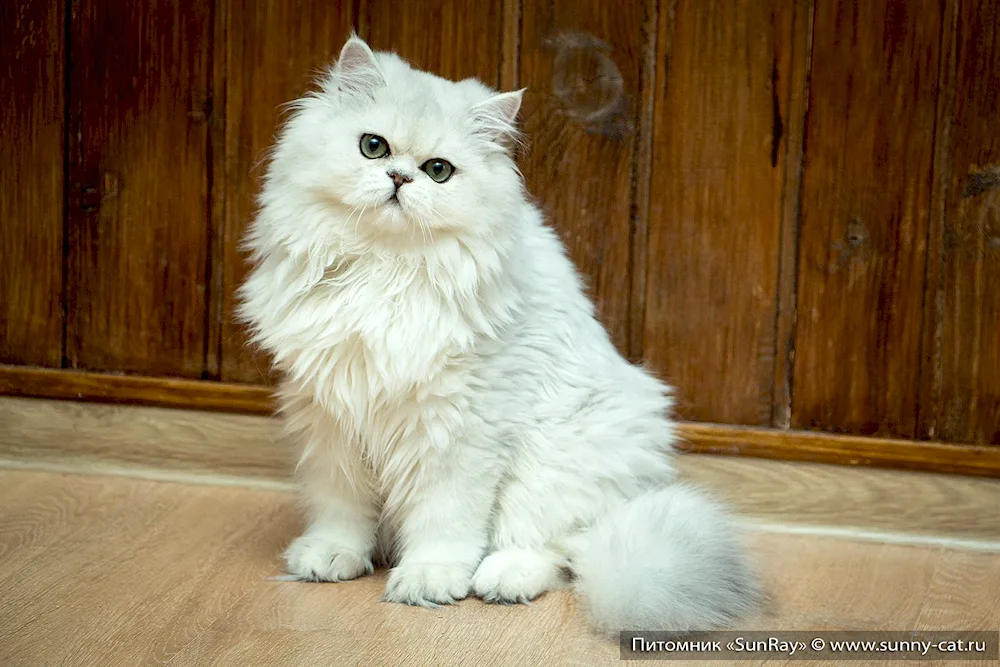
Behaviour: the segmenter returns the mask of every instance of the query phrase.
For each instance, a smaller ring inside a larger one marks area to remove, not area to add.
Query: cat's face
[[[454,83],[414,69],[392,54],[374,53],[360,39],[350,39],[319,93],[300,101],[279,143],[269,177],[268,188],[291,187],[314,206],[327,208],[327,223],[313,234],[328,234],[342,241],[392,237],[414,243],[432,242],[434,237],[451,233],[484,234],[506,223],[523,194],[521,179],[506,149],[520,101],[520,92],[498,95],[473,79]]]

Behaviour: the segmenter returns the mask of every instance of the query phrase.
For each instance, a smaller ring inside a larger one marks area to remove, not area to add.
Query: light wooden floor
[[[619,663],[617,644],[591,635],[568,592],[550,594],[528,606],[490,606],[473,599],[436,611],[379,603],[384,577],[378,576],[344,584],[304,584],[267,581],[279,571],[278,554],[300,527],[293,496],[283,491],[181,484],[115,477],[0,470],[0,665],[38,667],[53,665],[296,665],[598,665]],[[745,629],[997,630],[1000,626],[1000,556],[993,553],[874,543],[838,538],[756,532],[749,538],[773,598],[768,613],[745,624]]]

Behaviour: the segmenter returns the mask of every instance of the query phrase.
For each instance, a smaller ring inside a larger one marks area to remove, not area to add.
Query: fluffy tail
[[[703,631],[725,626],[754,610],[760,597],[756,578],[744,554],[738,531],[721,506],[699,491],[683,485],[674,485],[663,490],[647,493],[631,500],[599,521],[571,545],[577,593],[589,613],[592,623],[600,630],[610,632],[625,630],[657,630],[681,633]]]

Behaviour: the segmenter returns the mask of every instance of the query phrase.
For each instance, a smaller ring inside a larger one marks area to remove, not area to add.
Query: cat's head
[[[279,234],[294,244],[364,247],[365,243],[420,245],[451,235],[486,236],[508,225],[524,196],[522,180],[509,153],[517,137],[515,121],[523,91],[499,94],[474,79],[453,82],[413,68],[394,54],[373,52],[365,42],[352,35],[318,90],[293,104],[292,114],[275,149],[262,199],[265,215],[276,225],[289,225]]]

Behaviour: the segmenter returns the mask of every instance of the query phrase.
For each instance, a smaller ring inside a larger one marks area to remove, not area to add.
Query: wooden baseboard
[[[684,450],[693,452],[919,471],[937,472],[988,477],[1000,477],[1000,446],[959,445],[935,442],[876,438],[815,432],[694,423],[683,423],[680,428]],[[269,387],[180,379],[154,378],[0,365],[0,395],[63,399],[86,402],[99,402],[187,409],[269,416],[275,408]]]
[[[274,418],[216,412],[22,398],[0,397],[0,466],[61,471],[118,474],[188,482],[236,484],[291,489],[292,451],[283,438],[280,422]],[[794,527],[820,527],[824,530],[861,530],[973,542],[1000,541],[1000,481],[967,477],[723,456],[684,454],[677,458],[683,476],[720,496],[745,518],[766,524]]]
[[[1000,446],[959,445],[936,442],[873,438],[815,432],[694,423],[685,423],[679,428],[684,441],[679,448],[691,452],[810,462],[989,477],[1000,477]]]
[[[160,378],[80,371],[47,369],[5,365],[0,365],[0,395],[63,399],[85,402],[97,402],[177,408],[263,415],[271,414],[274,408],[271,389],[265,386],[205,381],[176,378]]]

